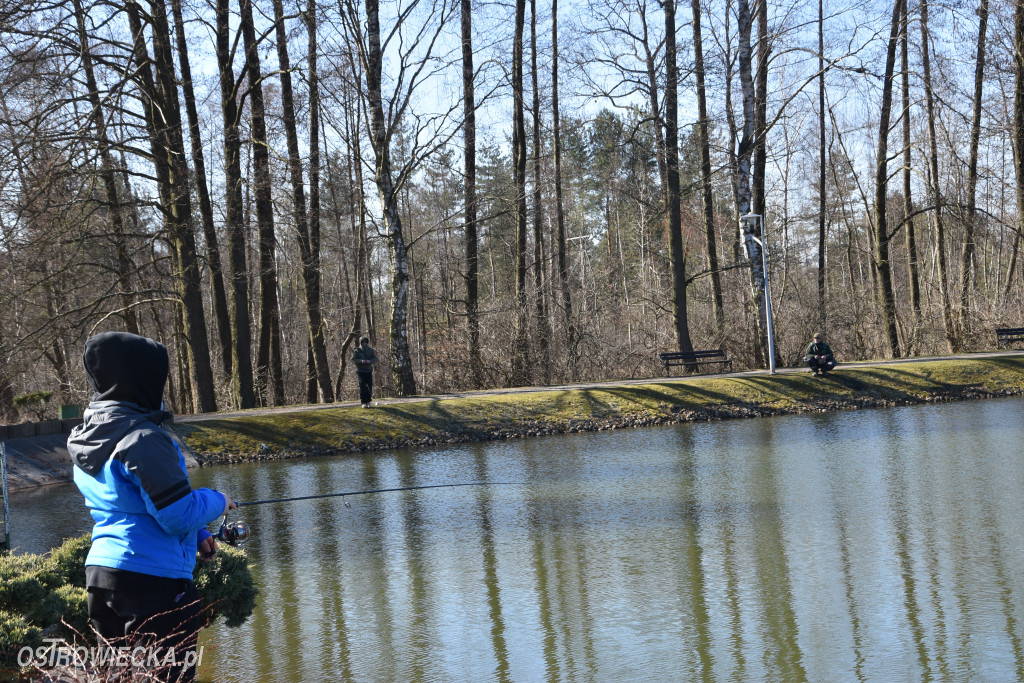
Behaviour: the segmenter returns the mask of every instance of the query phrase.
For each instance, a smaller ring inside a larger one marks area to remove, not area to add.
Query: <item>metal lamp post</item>
[[[768,350],[769,370],[771,374],[776,374],[773,326],[773,319],[771,305],[770,285],[767,261],[767,251],[763,215],[750,213],[742,216],[741,220],[749,225],[750,237],[761,246],[761,251],[764,289]],[[760,227],[757,233],[760,238],[753,234],[753,227]]]

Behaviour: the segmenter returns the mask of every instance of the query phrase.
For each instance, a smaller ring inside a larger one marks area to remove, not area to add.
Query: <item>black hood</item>
[[[95,336],[86,341],[83,362],[88,381],[94,392],[93,401],[131,402],[148,411],[160,410],[169,368],[168,352],[164,345],[151,339],[125,332],[106,332]]]

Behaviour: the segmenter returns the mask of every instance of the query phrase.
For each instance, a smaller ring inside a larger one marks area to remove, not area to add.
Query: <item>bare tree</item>
[[[1017,210],[1016,230],[1012,248],[1011,261],[1008,267],[1004,294],[1004,298],[1008,299],[1014,282],[1015,266],[1020,249],[1021,237],[1024,232],[1024,0],[1016,0],[1014,7],[1014,34],[1013,49],[1014,69],[1013,120],[1012,124],[1015,174],[1015,183]]]
[[[232,394],[237,408],[251,408],[256,406],[251,351],[252,336],[249,315],[249,294],[245,231],[244,227],[241,160],[241,123],[240,88],[243,75],[236,77],[233,66],[235,50],[230,31],[230,0],[217,0],[216,13],[216,45],[223,127],[223,154],[225,198],[224,205],[225,214],[224,223],[229,252],[230,313],[232,346],[231,375]]]
[[[677,64],[675,0],[664,0],[666,68],[665,73],[665,137],[667,192],[666,197],[673,287],[672,308],[676,346],[681,351],[692,351],[687,312],[686,254],[683,246],[680,207],[680,187],[678,141],[678,113],[677,96],[679,80]]]
[[[985,66],[986,37],[989,9],[989,0],[980,0],[978,10],[979,24],[976,54],[973,108],[971,127],[967,185],[966,213],[964,221],[964,241],[961,254],[959,328],[961,335],[967,332],[970,324],[969,307],[969,295],[972,282],[976,274],[975,264],[977,207],[978,162],[981,128]]]
[[[691,0],[695,84],[698,109],[697,129],[699,138],[698,142],[700,149],[700,180],[707,267],[710,275],[712,311],[716,327],[716,334],[720,337],[724,336],[725,317],[714,222],[714,215],[709,128],[706,95],[700,0]]]
[[[408,335],[409,271],[408,243],[403,229],[399,205],[400,192],[424,158],[447,142],[454,133],[449,126],[454,105],[420,119],[412,110],[418,87],[435,75],[437,42],[453,11],[446,0],[431,0],[422,7],[419,0],[397,7],[393,25],[383,34],[378,0],[365,0],[364,17],[353,0],[342,2],[343,24],[361,63],[366,87],[360,93],[369,114],[369,141],[375,157],[374,178],[382,211],[382,228],[387,244],[391,270],[390,348],[391,368],[398,394],[404,396],[417,393]],[[397,166],[393,164],[392,146],[396,134],[406,118],[418,128],[410,137],[411,147]],[[384,93],[384,65],[386,52],[394,57],[388,81],[395,89]],[[415,26],[413,21],[424,16],[424,20]],[[428,130],[432,132],[428,142],[424,142]]]
[[[933,222],[934,242],[938,268],[937,275],[945,333],[949,352],[959,351],[959,343],[954,321],[950,295],[946,246],[945,225],[942,212],[942,196],[940,188],[938,144],[936,126],[935,98],[931,73],[930,44],[930,35],[928,27],[928,12],[929,0],[922,0],[920,9],[921,13],[920,21],[922,62],[926,110],[926,122],[928,134],[928,171],[927,175],[932,205],[930,213]]]
[[[285,401],[282,354],[282,340],[278,294],[278,281],[272,188],[263,86],[263,77],[253,15],[252,0],[239,0],[241,19],[241,29],[246,51],[246,71],[250,94],[252,152],[256,213],[259,242],[260,317],[256,372],[259,382],[259,395],[264,404],[282,405]]]
[[[525,98],[523,90],[523,71],[524,67],[523,38],[525,23],[525,0],[516,0],[512,65],[513,122],[512,139],[513,171],[515,197],[514,201],[515,229],[515,269],[514,322],[510,382],[511,386],[521,386],[530,383],[530,370],[527,357],[528,352],[527,271],[526,266],[527,234],[526,169],[527,160],[525,122]]]
[[[538,354],[538,363],[541,373],[541,379],[544,384],[549,384],[551,380],[551,368],[549,342],[551,334],[545,298],[543,236],[542,175],[541,119],[537,61],[536,8],[536,0],[530,0],[531,16],[530,30],[531,34],[531,62],[533,105],[533,150],[533,216],[535,308]]]
[[[552,128],[554,167],[554,184],[555,202],[554,207],[556,219],[557,266],[561,294],[564,326],[568,352],[570,356],[574,355],[575,341],[575,328],[572,313],[572,301],[567,258],[567,239],[564,209],[562,179],[562,154],[561,127],[559,103],[559,85],[558,8],[557,0],[552,0]]]
[[[309,117],[309,182],[310,188],[308,228],[311,263],[311,274],[315,279],[315,296],[317,315],[322,317],[320,301],[322,275],[321,246],[321,170],[320,131],[321,111],[320,84],[318,54],[318,13],[316,0],[310,0],[302,17],[306,28],[308,45],[307,66]],[[312,395],[312,400],[316,399],[316,382],[322,383],[323,379],[319,377],[315,380],[311,378],[307,379],[307,396]],[[325,346],[325,325],[322,320],[316,327],[321,346]],[[316,356],[315,344],[311,342],[311,356],[314,361]],[[321,366],[329,369],[329,364],[326,359],[326,348],[324,348],[324,360]],[[333,390],[330,394],[323,392],[325,396],[330,395],[332,400],[337,398],[337,392]],[[328,369],[328,384],[330,378]]]
[[[474,387],[483,386],[483,365],[480,353],[480,333],[478,275],[478,243],[476,169],[476,113],[472,32],[472,15],[471,0],[460,0],[461,20],[462,55],[464,157],[465,172],[464,189],[464,232],[466,271],[465,275],[467,336],[471,378]]]
[[[187,352],[183,358],[188,363],[195,410],[202,412],[216,411],[216,402],[200,283],[200,274],[194,233],[188,170],[183,142],[181,118],[166,10],[163,0],[151,0],[151,10],[153,57],[149,56],[145,41],[141,10],[135,2],[128,2],[126,6],[134,38],[135,77],[144,103],[153,159],[156,170],[162,210],[174,259],[176,286],[182,309],[181,321]]]
[[[232,332],[222,269],[218,235],[214,223],[213,210],[209,190],[197,108],[185,29],[185,23],[180,0],[171,0],[171,7],[174,20],[176,44],[181,75],[182,90],[187,118],[195,184],[210,276],[210,282],[213,295],[213,307],[217,326],[224,372],[229,373],[232,366]]]
[[[828,207],[826,176],[827,164],[825,94],[824,21],[823,0],[818,0],[818,51],[819,81],[818,104],[819,146],[818,209],[817,282],[817,323],[820,329],[824,329],[827,321],[826,294],[827,219],[826,214]]]
[[[911,303],[915,329],[921,318],[921,294],[915,222],[913,218],[912,183],[912,148],[910,115],[911,111],[909,76],[910,76],[908,43],[909,39],[908,10],[907,3],[904,3],[901,24],[900,44],[901,56],[902,129],[903,137],[903,167],[902,171],[903,189],[903,209]]]
[[[758,37],[756,44],[756,61],[754,103],[754,120],[751,183],[751,203],[753,213],[765,216],[765,178],[767,162],[767,137],[768,127],[767,114],[769,57],[771,53],[771,42],[768,30],[768,9],[766,0],[754,0],[753,14],[757,21]]]
[[[320,268],[319,243],[314,244],[310,231],[296,121],[290,62],[287,45],[287,34],[282,0],[273,0],[273,6],[281,84],[283,118],[287,141],[289,174],[292,186],[293,215],[301,259],[308,328],[309,344],[314,362],[315,375],[307,381],[317,383],[323,401],[329,403],[334,401],[334,396],[324,337],[324,324],[321,313]]]
[[[900,357],[901,351],[897,331],[895,301],[889,251],[890,234],[888,230],[886,204],[888,181],[888,145],[896,47],[899,35],[903,6],[906,0],[895,0],[887,50],[879,121],[875,171],[874,222],[875,246],[875,261],[880,283],[880,303],[884,336],[887,343],[888,352],[891,357]]]
[[[736,155],[736,193],[737,212],[740,217],[752,213],[752,158],[756,145],[756,122],[754,85],[751,64],[751,47],[752,17],[748,0],[738,0],[737,13],[739,41],[738,52],[738,62],[742,101],[743,125]],[[740,221],[740,228],[751,274],[751,284],[758,308],[758,348],[763,358],[767,360],[767,320],[765,294],[765,275],[762,262],[760,226],[754,221]]]
[[[350,206],[350,230],[354,247],[354,256],[351,270],[354,283],[347,287],[348,299],[353,300],[351,325],[341,348],[335,387],[335,396],[340,396],[350,348],[364,331],[373,339],[375,335],[371,306],[368,300],[369,281],[367,261],[367,222],[363,175],[363,160],[359,142],[362,110],[358,105],[358,97],[353,88],[342,88],[344,120],[343,138],[348,151],[347,155],[348,194],[347,201]],[[328,162],[327,169],[328,177],[339,235],[338,244],[342,244],[339,206],[341,199],[337,193],[338,183],[333,174],[334,164]],[[350,59],[347,65],[355,75],[358,67],[354,59]],[[362,327],[364,314],[366,319],[366,328]],[[352,296],[352,287],[356,292]]]
[[[85,73],[89,101],[92,109],[91,116],[99,149],[101,167],[100,171],[105,191],[114,245],[118,287],[120,291],[122,310],[121,315],[127,332],[136,334],[140,331],[138,319],[135,312],[132,282],[133,265],[129,255],[122,207],[117,185],[116,174],[110,150],[111,144],[107,133],[106,114],[100,96],[86,26],[86,14],[80,0],[73,0],[73,4],[81,51],[82,66]]]

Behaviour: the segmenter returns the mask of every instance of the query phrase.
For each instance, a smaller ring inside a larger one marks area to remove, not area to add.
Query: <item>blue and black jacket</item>
[[[167,375],[168,359],[165,347],[156,341],[124,333],[104,333],[88,340],[84,360],[88,379],[96,392],[84,416],[84,423],[74,429],[67,442],[74,465],[74,481],[84,495],[95,524],[86,564],[174,579],[192,579],[198,543],[209,534],[204,527],[223,513],[226,496],[209,488],[192,489],[188,478],[184,457],[170,435],[159,425],[171,414],[161,410],[161,398]]]

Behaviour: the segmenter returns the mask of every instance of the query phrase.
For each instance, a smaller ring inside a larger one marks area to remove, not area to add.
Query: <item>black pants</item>
[[[817,372],[819,371],[824,373],[830,371],[836,367],[837,363],[833,358],[827,358],[826,360],[820,361],[812,357],[807,357],[808,366],[813,371]]]
[[[373,375],[372,371],[366,372],[357,371],[357,375],[359,383],[360,401],[363,404],[367,404],[371,402],[373,383]]]
[[[91,623],[98,633],[114,648],[128,645],[132,648],[143,648],[133,660],[146,667],[147,671],[161,681],[193,681],[195,674],[195,650],[200,625],[201,602],[199,593],[191,580],[180,580],[94,566],[87,566],[88,611]]]

